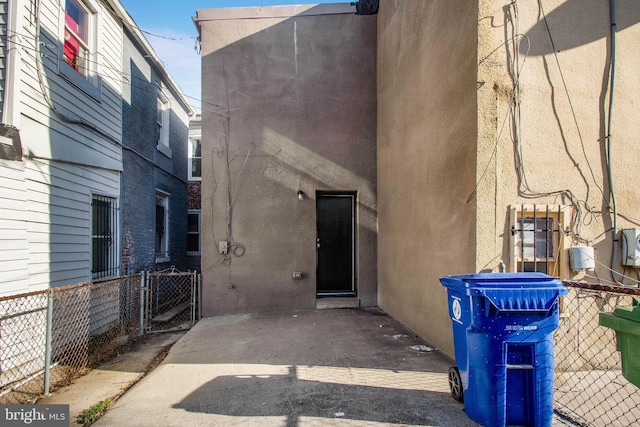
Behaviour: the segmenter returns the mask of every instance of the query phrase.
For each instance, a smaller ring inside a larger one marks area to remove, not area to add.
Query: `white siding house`
[[[17,129],[21,143],[22,157],[3,161],[0,168],[0,189],[3,201],[0,219],[3,231],[0,244],[3,255],[1,278],[0,295],[35,290],[92,280],[96,266],[104,266],[95,256],[105,257],[96,247],[95,230],[99,231],[106,246],[100,250],[108,252],[111,272],[117,274],[119,265],[117,223],[108,224],[105,219],[96,217],[95,201],[97,196],[110,198],[115,210],[119,198],[121,163],[121,79],[118,66],[122,47],[122,30],[120,21],[100,2],[92,0],[43,0],[36,2],[28,0],[14,0],[7,11],[8,35],[7,75],[13,78],[5,83],[2,122]],[[80,47],[74,55],[70,40]]]
[[[128,78],[123,72],[124,26],[143,38],[118,0],[0,0],[0,296],[96,280],[121,274],[121,232],[123,219],[120,211],[123,170],[123,84]],[[148,55],[166,72],[148,44],[140,44],[142,55]],[[185,135],[184,148],[186,154],[187,139]]]
[[[184,204],[182,223],[186,223],[186,179],[187,121],[192,109],[118,0],[0,0],[0,304],[0,387],[37,373],[43,358],[47,302],[53,301],[53,323],[66,332],[53,350],[83,333],[94,335],[105,332],[120,319],[117,309],[99,317],[101,322],[88,323],[109,299],[118,302],[122,296],[96,285],[66,308],[75,312],[89,311],[86,323],[69,321],[67,313],[62,307],[69,303],[63,298],[51,300],[44,294],[31,295],[28,306],[3,297],[122,275],[122,223],[130,223],[123,212],[123,181],[135,181],[140,174],[125,167],[123,145],[123,125],[130,111],[122,106],[131,103],[132,76],[123,68],[125,47],[141,58],[147,58],[169,85],[168,91],[181,101],[179,111],[171,113],[178,123],[165,123],[177,137],[167,142],[184,172],[166,167],[169,173],[182,178]],[[136,113],[150,118],[148,126],[155,131],[157,124],[156,85],[151,106],[144,104]],[[137,207],[143,202],[139,198],[126,201]],[[150,195],[154,209],[156,189],[152,187]],[[182,144],[179,136],[180,122],[184,131]],[[144,249],[154,253],[153,242]],[[154,151],[158,139],[151,136]]]

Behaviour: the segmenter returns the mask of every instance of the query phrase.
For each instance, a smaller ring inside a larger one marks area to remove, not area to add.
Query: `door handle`
[[[320,240],[318,237],[316,240],[316,244],[317,248],[320,248]]]

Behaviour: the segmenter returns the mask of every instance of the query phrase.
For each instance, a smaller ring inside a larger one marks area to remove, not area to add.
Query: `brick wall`
[[[188,184],[188,209],[197,209],[197,210],[201,209],[201,181],[190,181]]]
[[[188,127],[173,110],[170,117],[170,137],[171,158],[157,151],[158,139],[156,117],[158,86],[158,74],[133,43],[125,37],[123,55],[124,72],[131,75],[130,80],[123,83],[123,164],[121,202],[123,224],[121,237],[124,272],[129,274],[145,270],[160,270],[174,266],[180,270],[187,270],[186,243],[187,211],[187,143]],[[169,262],[157,264],[155,254],[155,197],[158,190],[169,194]],[[181,108],[178,102],[171,102],[171,108]]]

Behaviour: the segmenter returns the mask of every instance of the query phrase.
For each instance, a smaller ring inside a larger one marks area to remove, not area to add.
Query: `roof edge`
[[[356,7],[350,3],[326,3],[324,4],[286,5],[278,6],[266,6],[244,7],[220,8],[212,8],[198,9],[196,17],[193,18],[195,22],[226,20],[251,19],[280,18],[288,18],[296,16],[330,15],[337,14],[356,14]]]
[[[195,109],[186,97],[182,89],[169,72],[150,44],[126,9],[119,1],[107,0],[113,11],[118,17],[123,25],[123,29],[129,32],[133,38],[145,52],[167,82],[169,86],[176,94],[180,103],[183,104],[188,115],[191,116],[196,113]]]

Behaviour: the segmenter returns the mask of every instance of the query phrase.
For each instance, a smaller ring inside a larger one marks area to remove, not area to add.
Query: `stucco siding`
[[[348,4],[281,8],[247,8],[242,11],[243,18],[217,19],[216,14],[241,13],[233,10],[198,10],[202,39],[203,100],[208,107],[202,113],[203,160],[202,197],[202,258],[204,315],[315,308],[316,299],[316,191],[357,192],[357,296],[363,306],[376,306],[376,265],[377,215],[375,153],[376,128],[375,65],[376,17],[355,16]],[[231,254],[218,254],[218,241],[232,241]],[[295,270],[304,273],[301,281],[291,278]],[[297,191],[305,192],[304,200],[298,200]]]
[[[563,269],[559,272],[564,279],[612,281],[611,266],[616,272],[619,280],[623,271],[620,241],[614,243],[612,229],[614,225],[613,199],[610,195],[607,162],[611,163],[617,207],[617,229],[640,227],[640,192],[634,173],[640,160],[640,152],[637,148],[637,119],[640,115],[640,83],[636,77],[640,51],[637,41],[640,36],[640,3],[624,0],[616,2],[616,63],[611,135],[611,151],[607,152],[610,89],[611,33],[610,2],[553,0],[542,3],[521,2],[506,8],[501,1],[481,1],[480,28],[478,80],[482,85],[479,89],[479,169],[487,170],[483,178],[479,173],[478,208],[478,265],[495,271],[501,260],[512,270],[507,257],[509,223],[506,213],[510,204],[563,204],[572,214],[564,224],[567,246],[562,253]],[[569,269],[568,247],[574,245],[595,246],[596,272],[574,272]],[[627,284],[637,279],[634,269],[627,269]],[[506,22],[505,28],[497,29],[490,22]],[[612,263],[613,245],[619,248]]]
[[[636,285],[639,270],[621,265],[623,259],[621,229],[640,228],[640,192],[635,173],[640,160],[637,138],[637,120],[640,115],[640,82],[637,77],[640,55],[640,4],[634,1],[558,0],[513,3],[506,7],[502,1],[486,0],[480,2],[479,40],[478,93],[478,169],[487,172],[478,174],[478,226],[477,266],[496,271],[501,261],[511,270],[516,269],[509,260],[509,205],[531,204],[542,205],[564,205],[569,213],[563,226],[566,245],[558,252],[561,259],[561,270],[553,273],[564,279],[601,283],[620,283]],[[570,337],[562,352],[580,356],[582,350],[603,341],[598,333],[577,338],[573,335],[583,327],[583,317],[591,307],[587,304],[572,304],[568,299],[562,307],[566,310],[579,310],[561,317],[560,336]],[[592,246],[595,250],[595,271],[571,271],[569,252],[570,246]],[[615,87],[610,111],[612,62],[611,3],[616,5]],[[609,165],[613,179],[614,195],[610,193]],[[505,23],[504,28],[494,27],[493,22]]]
[[[381,2],[378,18],[378,207],[379,238],[378,245],[378,298],[379,306],[446,353],[452,355],[453,349],[446,293],[438,279],[444,275],[475,272],[475,254],[476,204],[473,195],[476,176],[476,94],[477,4],[466,0],[436,1],[405,0],[392,2]]]

